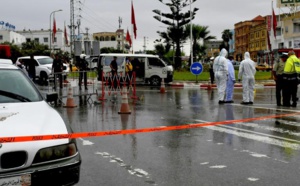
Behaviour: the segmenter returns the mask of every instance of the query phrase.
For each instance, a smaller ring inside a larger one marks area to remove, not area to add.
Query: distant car
[[[67,139],[29,141],[5,143],[0,143],[0,185],[73,185],[79,182],[80,174],[81,158],[77,146],[76,139]],[[48,135],[69,134],[73,132],[69,125],[65,123],[63,119],[57,111],[50,105],[46,102],[51,102],[56,100],[58,96],[52,95],[46,95],[46,100],[41,94],[34,84],[22,70],[14,65],[0,63],[0,136],[4,137]]]
[[[87,57],[86,60],[88,63],[89,64],[88,69],[97,71],[97,69],[98,57],[94,57],[90,56],[91,57]]]
[[[272,69],[272,67],[268,65],[262,64],[260,64],[256,66],[256,70],[259,71],[271,71]]]
[[[36,64],[36,78],[38,78],[40,83],[43,84],[47,84],[49,78],[53,79],[52,66],[53,60],[54,59],[48,56],[34,56],[34,57]],[[17,63],[21,59],[24,65],[30,60],[30,56],[26,56],[22,57],[20,57],[17,59]],[[64,64],[64,72],[68,73],[69,71],[69,65]]]

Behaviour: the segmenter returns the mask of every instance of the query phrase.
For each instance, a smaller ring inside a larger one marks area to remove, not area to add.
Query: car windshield
[[[32,83],[21,70],[15,69],[0,69],[0,99],[0,103],[4,103],[23,102],[30,102],[41,101],[42,99],[38,91],[37,91]]]
[[[37,60],[40,64],[41,65],[52,64],[53,63],[53,59],[49,57],[50,58],[45,58],[37,59]]]

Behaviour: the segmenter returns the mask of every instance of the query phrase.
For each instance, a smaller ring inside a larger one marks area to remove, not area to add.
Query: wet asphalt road
[[[116,99],[106,94],[106,100],[97,105],[92,102],[98,99],[94,94],[88,103],[86,96],[74,96],[74,100],[78,107],[69,109],[61,107],[56,107],[66,121],[69,122],[75,132],[102,131],[134,129],[140,129],[152,127],[189,125],[212,122],[235,120],[233,124],[228,124],[213,123],[209,126],[188,129],[99,137],[77,139],[82,158],[81,177],[78,186],[119,185],[129,186],[134,185],[188,186],[205,185],[209,186],[222,185],[299,185],[300,159],[300,117],[299,106],[295,108],[276,107],[275,88],[257,88],[254,105],[250,106],[240,105],[242,97],[240,88],[235,89],[234,96],[235,103],[219,105],[217,98],[217,89],[209,90],[197,88],[166,88],[167,92],[163,94],[159,94],[159,89],[145,86],[137,88],[136,93],[140,100],[128,99],[131,114],[118,114],[122,103],[120,93],[117,94]],[[282,115],[278,118],[271,118],[276,115]],[[290,116],[284,114],[296,113]],[[74,94],[78,94],[76,89]]]

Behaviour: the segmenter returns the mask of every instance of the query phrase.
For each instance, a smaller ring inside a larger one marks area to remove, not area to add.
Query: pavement
[[[191,81],[172,81],[174,82],[167,84],[170,86],[176,88],[174,87],[181,88],[197,88],[197,87],[205,89],[214,88],[216,88],[216,84],[210,84],[210,82],[206,81],[197,81],[199,82]],[[256,86],[261,87],[275,87],[275,83],[274,80],[257,80],[256,82]],[[236,83],[233,87],[240,88],[242,87],[242,83]]]

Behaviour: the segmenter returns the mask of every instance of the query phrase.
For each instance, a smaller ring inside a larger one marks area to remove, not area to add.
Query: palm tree
[[[228,29],[226,29],[222,32],[222,36],[223,42],[220,46],[219,49],[222,50],[220,49],[225,48],[229,53],[229,42],[232,38],[233,37],[232,32]]]
[[[217,39],[215,38],[217,37],[209,35],[210,33],[209,29],[208,31],[208,26],[194,25],[193,23],[192,28],[192,43],[193,53],[196,60],[197,58],[195,57],[199,56],[203,56],[205,53],[206,48],[205,43],[213,39]],[[187,36],[190,37],[190,28],[191,28],[190,24],[189,24],[185,26],[185,35],[189,35]],[[189,64],[191,61],[190,59]],[[189,65],[191,65],[190,63]]]

